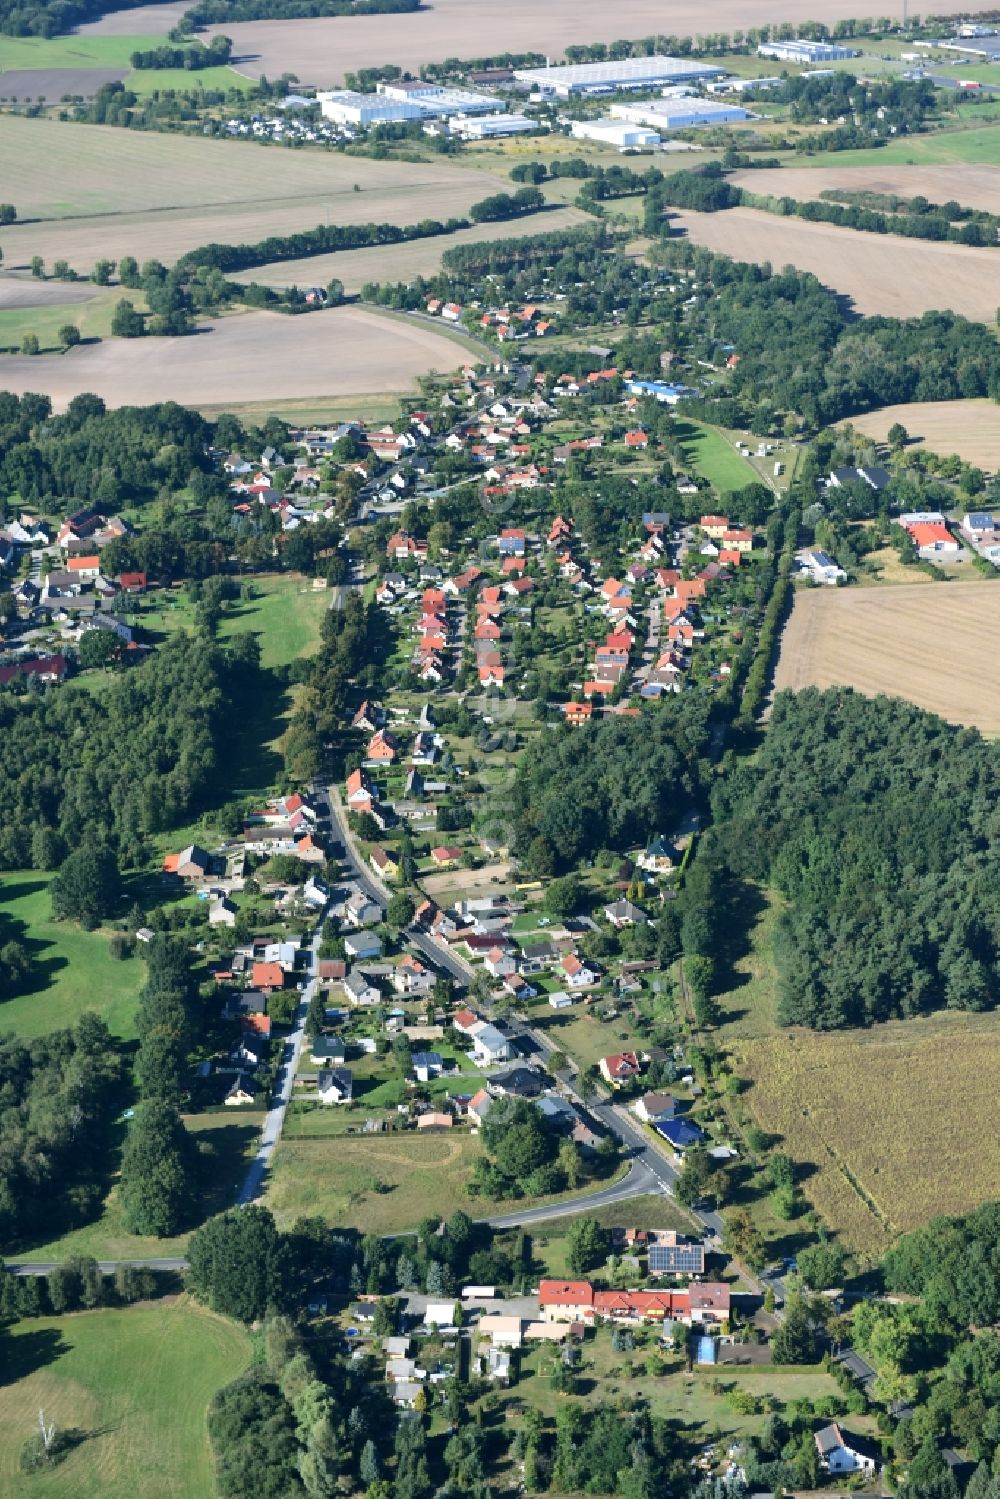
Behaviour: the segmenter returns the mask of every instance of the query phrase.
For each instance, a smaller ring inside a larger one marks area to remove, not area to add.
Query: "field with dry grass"
[[[418,12],[292,21],[226,23],[240,70],[252,76],[279,77],[284,70],[294,72],[301,83],[325,85],[340,81],[346,71],[394,61],[415,71],[420,64],[449,57],[472,58],[533,50],[560,58],[568,44],[668,34],[692,36],[707,30],[732,31],[760,25],[761,11],[751,0],[716,0],[709,17],[699,0],[673,0],[667,7],[655,0],[627,0],[611,8],[597,0],[550,0],[542,7],[530,0],[511,0],[501,8],[460,0],[429,0]],[[159,5],[106,17],[80,29],[90,34],[128,34],[149,29],[159,33],[168,30],[183,11],[183,6]],[[857,15],[855,0],[822,0],[809,12],[810,18],[828,23]],[[800,22],[804,15],[801,0],[774,0],[767,10],[768,22]],[[937,14],[958,13],[962,7],[955,0],[941,0]]]
[[[989,1080],[1000,1057],[1000,1016],[943,1013],[930,1018],[833,1033],[778,1028],[775,1022],[777,974],[772,945],[782,902],[773,892],[754,891],[743,913],[748,929],[744,953],[735,959],[730,989],[719,997],[720,1023],[714,1037],[730,1058],[735,1073],[750,1084],[742,1100],[752,1121],[781,1141],[779,1146],[801,1166],[804,1193],[830,1227],[859,1253],[876,1255],[897,1235],[940,1213],[957,1213],[1000,1193],[1000,1151],[996,1146],[996,1101]]]
[[[881,693],[902,697],[954,723],[973,726],[990,735],[1000,734],[1000,580],[979,579],[928,586],[903,584],[870,589],[807,589],[797,592],[792,614],[783,634],[775,682],[775,690],[848,685],[871,697]]]
[[[927,1019],[893,1023],[870,1030],[819,1034],[797,1030],[732,1043],[735,1070],[750,1081],[749,1109],[762,1128],[780,1137],[781,1149],[812,1170],[802,1182],[808,1199],[851,1248],[875,1255],[893,1238],[937,1215],[959,1213],[1000,1194],[1000,1160],[995,1093],[991,1081],[1000,1062],[1000,1023],[996,1016],[945,1014]]]
[[[885,441],[890,427],[898,422],[905,427],[914,446],[922,446],[942,456],[956,454],[964,460],[991,472],[1000,469],[1000,404],[985,400],[928,402],[887,407],[850,419],[855,430],[877,441]]]
[[[361,406],[369,395],[385,396],[414,390],[418,375],[454,369],[477,350],[424,324],[385,317],[364,308],[349,306],[296,317],[264,312],[236,314],[207,325],[207,330],[188,337],[132,340],[114,339],[72,350],[68,355],[0,356],[0,387],[21,394],[28,390],[48,395],[58,411],[82,390],[99,394],[109,406],[173,400],[197,407],[349,395]]]
[[[843,166],[832,154],[822,167],[788,167],[741,171],[733,174],[730,180],[749,191],[762,195],[789,196],[799,201],[819,199],[826,190],[867,191],[905,197],[924,196],[931,202],[942,203],[953,199],[966,206],[1000,214],[1000,171],[994,166],[963,165],[959,175],[951,166],[890,164],[883,166]]]
[[[251,142],[197,139],[0,115],[0,158],[4,163],[4,196],[18,207],[19,222],[0,235],[6,267],[26,266],[33,255],[66,259],[76,270],[89,270],[97,259],[133,254],[140,262],[153,256],[169,264],[189,249],[213,241],[250,242],[327,223],[390,222],[403,225],[431,216],[443,219],[463,214],[476,199],[509,186],[507,180],[440,161],[425,163],[383,162],[322,152],[294,152]]]
[[[788,264],[816,275],[826,286],[851,299],[855,311],[868,315],[918,316],[929,310],[949,310],[978,321],[992,322],[996,314],[1000,251],[880,235],[785,217],[746,207],[710,214],[685,211],[674,213],[671,222],[695,243],[744,262],[769,262],[777,269]]]

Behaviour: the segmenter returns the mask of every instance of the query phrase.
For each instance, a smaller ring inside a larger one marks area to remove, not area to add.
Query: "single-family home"
[[[386,729],[379,729],[372,736],[366,749],[366,760],[375,764],[393,764],[400,754],[398,741],[393,733]]]
[[[566,955],[558,966],[565,982],[570,988],[579,990],[594,985],[598,980],[598,975],[596,969],[582,961],[576,954],[571,952]]]
[[[276,961],[270,962],[253,962],[251,973],[251,982],[253,987],[267,993],[284,988],[285,973],[280,963]]]
[[[838,1423],[834,1422],[815,1433],[815,1441],[822,1465],[828,1472],[836,1474],[859,1472],[873,1474],[881,1469],[881,1454],[874,1443],[864,1438],[845,1433]]]
[[[543,1074],[530,1067],[516,1066],[506,1073],[492,1077],[489,1082],[490,1091],[494,1094],[529,1099],[538,1098],[545,1090],[545,1079]]]
[[[321,1068],[318,1078],[317,1096],[322,1103],[327,1104],[347,1103],[351,1101],[353,1083],[351,1070],[344,1068]]]
[[[499,1348],[518,1348],[522,1346],[523,1336],[523,1326],[521,1317],[487,1313],[480,1317],[477,1327],[480,1338],[489,1338],[493,1346]]]
[[[228,1107],[235,1107],[255,1103],[255,1094],[245,1085],[242,1073],[238,1073],[227,1093],[224,1100],[224,1105]]]
[[[210,925],[231,927],[235,925],[238,909],[234,903],[224,896],[215,901],[209,906],[208,919]]]
[[[471,1033],[475,1060],[482,1065],[491,1066],[510,1060],[512,1053],[509,1040],[496,1026],[489,1023],[482,1023],[475,1027]]]
[[[675,1099],[669,1094],[655,1091],[651,1091],[644,1094],[632,1105],[633,1111],[644,1122],[652,1125],[669,1122],[675,1118]]]
[[[641,925],[648,925],[649,921],[647,913],[631,901],[623,898],[605,907],[604,912],[605,917],[613,927],[619,930],[627,927]]]
[[[650,839],[645,850],[639,854],[637,861],[639,867],[648,872],[659,874],[672,872],[680,858],[678,851],[663,835],[657,834]]]
[[[393,971],[391,978],[392,986],[397,993],[411,995],[427,995],[433,990],[436,976],[411,953],[406,953]]]
[[[355,968],[350,971],[344,981],[344,988],[347,998],[356,1005],[367,1006],[379,1004],[382,998],[381,991],[360,969]]]
[[[433,864],[438,868],[448,868],[455,867],[461,859],[462,849],[457,846],[440,846],[430,850],[430,856]]]
[[[442,1075],[444,1065],[441,1055],[435,1052],[420,1051],[412,1054],[411,1061],[415,1077],[419,1082],[426,1083]]]
[[[682,1275],[695,1276],[703,1274],[705,1265],[705,1248],[702,1242],[689,1240],[673,1231],[656,1231],[655,1242],[650,1242],[647,1252],[648,1260],[648,1272],[651,1278]],[[690,1290],[689,1286],[689,1309],[690,1305]]]
[[[319,1035],[314,1037],[310,1045],[310,1060],[314,1065],[332,1067],[339,1066],[344,1063],[346,1055],[346,1048],[344,1040],[339,1036]]]
[[[482,1123],[493,1104],[493,1098],[485,1089],[481,1089],[471,1097],[467,1106],[467,1114],[476,1126]]]
[[[344,918],[352,927],[361,928],[381,921],[382,907],[359,888],[351,893],[344,905]]]
[[[640,1075],[642,1067],[638,1054],[633,1050],[624,1053],[605,1056],[600,1059],[599,1070],[607,1082],[615,1087],[620,1087]]]
[[[503,978],[515,972],[517,965],[514,957],[508,949],[498,945],[490,948],[486,953],[484,960],[484,968],[493,978]]]
[[[172,871],[181,878],[198,880],[208,877],[212,864],[211,857],[204,849],[197,845],[191,845],[180,852]]]
[[[592,1322],[594,1317],[594,1290],[591,1284],[585,1281],[565,1281],[542,1279],[539,1283],[539,1309],[542,1320],[548,1322]]]
[[[679,1153],[703,1142],[705,1138],[704,1131],[687,1120],[677,1118],[656,1123],[655,1128],[657,1133]]]
[[[346,796],[348,810],[357,813],[370,812],[373,804],[378,797],[377,789],[369,779],[364,770],[360,768],[349,774],[346,783]]]
[[[369,858],[370,865],[377,876],[383,880],[396,880],[399,876],[399,865],[393,853],[376,844],[372,849]]]

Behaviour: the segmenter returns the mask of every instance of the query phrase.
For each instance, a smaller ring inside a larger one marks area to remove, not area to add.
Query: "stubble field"
[[[792,614],[783,634],[774,690],[847,685],[871,697],[882,693],[899,696],[954,723],[976,727],[988,735],[1000,735],[1000,583],[987,579],[927,586],[904,584],[871,589],[805,589],[797,592]]]
[[[775,1023],[777,976],[773,947],[781,900],[763,889],[745,954],[736,960],[733,987],[719,999],[721,1022],[716,1039],[731,1058],[734,1072],[751,1084],[744,1095],[749,1115],[801,1168],[802,1188],[829,1228],[860,1254],[877,1256],[899,1232],[907,1231],[939,1213],[958,1213],[1000,1193],[1000,1152],[997,1148],[997,1107],[990,1077],[1000,1057],[1000,1024],[996,1015],[943,1014],[861,1030],[818,1033],[799,1028],[781,1030]]]
[[[326,85],[341,81],[345,71],[394,61],[415,71],[420,64],[449,57],[472,58],[533,50],[559,58],[568,44],[670,34],[691,36],[707,30],[706,12],[699,0],[627,0],[613,8],[594,0],[550,0],[542,7],[533,0],[512,0],[502,8],[460,0],[431,0],[418,12],[294,21],[268,21],[226,24],[241,70],[253,76],[279,77],[284,70],[294,72],[301,83]],[[142,20],[143,11],[123,12],[82,28],[88,34],[130,33],[149,25],[159,33],[175,23],[173,6],[149,7],[150,20]],[[711,9],[711,28],[720,32],[744,29],[760,24],[760,9],[750,0],[719,0]],[[823,0],[809,15],[827,24],[856,15],[856,0]],[[775,0],[768,10],[768,21],[800,23],[804,15],[801,0]],[[959,13],[957,0],[942,0],[937,14]]]
[[[671,222],[697,244],[744,262],[769,262],[776,269],[788,264],[816,275],[820,281],[851,300],[854,310],[865,315],[918,316],[929,310],[949,310],[974,320],[992,322],[996,314],[1000,251],[880,235],[775,215],[750,208],[736,208],[716,213],[676,212]]]
[[[1000,1061],[1000,1029],[995,1016],[941,1015],[932,1018],[887,1024],[872,1030],[819,1034],[797,1030],[733,1044],[736,1071],[750,1080],[749,1108],[761,1128],[780,1137],[782,1149],[810,1170],[803,1189],[824,1220],[853,1250],[877,1254],[899,1233],[913,1229],[939,1214],[957,1214],[1000,1194],[1000,1149],[997,1145],[997,1108],[991,1080]]]
[[[855,430],[878,441],[884,441],[891,426],[899,422],[905,427],[914,446],[922,446],[941,456],[956,454],[964,460],[993,473],[1000,468],[1000,404],[984,399],[963,401],[940,401],[887,407],[850,419]]]
[[[762,195],[789,196],[800,201],[817,199],[827,190],[866,191],[910,197],[921,195],[936,204],[954,199],[964,206],[1000,213],[1000,170],[995,166],[965,164],[957,177],[953,166],[890,164],[883,166],[842,166],[833,155],[821,171],[813,167],[788,167],[741,171],[733,174],[730,180],[749,191]],[[997,144],[1000,151],[1000,137],[998,133]]]
[[[66,355],[0,356],[0,389],[47,394],[59,411],[81,390],[96,393],[110,406],[139,405],[171,400],[198,407],[350,395],[361,408],[369,395],[400,394],[414,389],[418,375],[453,369],[479,351],[469,342],[464,353],[460,342],[424,324],[385,317],[366,309],[350,306],[294,317],[264,311],[233,315],[208,325],[208,330],[183,338],[114,339],[78,348]]]
[[[0,157],[4,162],[4,197],[17,205],[20,222],[0,233],[5,266],[24,266],[37,254],[48,262],[63,257],[78,271],[89,271],[97,259],[133,254],[140,262],[153,256],[168,264],[188,250],[211,241],[248,242],[330,223],[390,222],[403,225],[431,216],[443,219],[464,214],[473,201],[510,185],[499,177],[442,163],[381,162],[321,152],[294,152],[254,143],[176,137],[0,115]]]

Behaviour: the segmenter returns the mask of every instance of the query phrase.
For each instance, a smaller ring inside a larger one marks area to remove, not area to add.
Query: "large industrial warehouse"
[[[752,118],[749,112],[740,106],[697,97],[655,100],[634,104],[618,104],[610,106],[613,119],[629,121],[663,131],[738,123]]]
[[[608,93],[625,89],[639,89],[683,81],[697,81],[722,76],[724,69],[683,59],[664,56],[651,56],[608,62],[515,70],[515,78],[544,94],[552,94],[562,98],[595,92]]]

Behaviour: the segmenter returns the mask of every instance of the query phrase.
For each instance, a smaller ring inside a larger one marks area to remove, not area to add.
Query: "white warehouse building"
[[[758,44],[757,53],[762,56],[795,63],[820,63],[857,57],[861,55],[860,50],[840,45],[800,38],[794,40],[769,42]]]
[[[626,121],[606,118],[595,120],[573,122],[571,133],[574,138],[591,140],[621,149],[656,146],[660,145],[660,137],[654,130]]]
[[[737,123],[752,118],[751,114],[741,106],[724,103],[713,99],[688,98],[671,100],[655,100],[640,104],[611,106],[611,113],[614,118],[644,125],[663,131]]]
[[[467,140],[479,140],[525,133],[539,128],[538,122],[525,116],[506,114],[490,114],[467,118],[457,118],[451,121],[451,132]]]
[[[317,93],[323,117],[339,124],[365,127],[382,123],[447,117],[461,114],[494,113],[505,108],[502,102],[487,96],[458,89],[449,89],[415,80],[380,86],[378,93],[364,94],[348,90],[336,90]]]
[[[418,105],[388,98],[378,94],[364,94],[348,90],[318,92],[317,97],[323,117],[338,124],[365,127],[379,123],[421,119],[425,117],[424,112]]]
[[[596,92],[607,93],[625,89],[641,89],[680,81],[701,80],[720,76],[724,70],[719,67],[666,56],[628,58],[617,61],[514,70],[515,78],[542,93],[567,98],[573,95]]]

